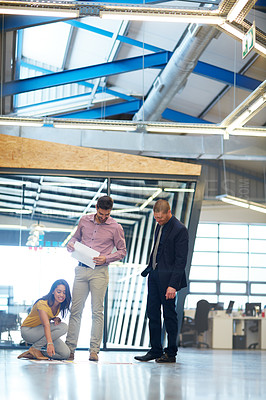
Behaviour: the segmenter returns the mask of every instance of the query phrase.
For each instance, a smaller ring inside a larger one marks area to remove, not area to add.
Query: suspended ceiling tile
[[[84,29],[79,28],[77,33],[72,51],[71,58],[69,64],[69,69],[71,69],[93,65],[102,63],[106,62],[112,47],[113,39]],[[120,25],[120,21],[103,20],[99,18],[93,17],[87,17],[80,20],[84,24],[91,25],[98,28],[111,32],[115,32]]]
[[[119,87],[123,87],[124,91],[133,96],[141,96],[146,95],[150,88],[160,71],[159,69],[151,69],[147,70],[144,70],[127,73],[122,74],[113,76],[108,79],[108,85]]]
[[[246,75],[252,78],[257,79],[261,81],[264,81],[266,78],[266,58],[261,56],[262,57],[258,57],[254,63],[252,65],[247,71],[245,74]]]
[[[200,58],[200,61],[206,62],[235,72],[239,72],[240,70],[247,62],[252,56],[253,54],[248,55],[243,61],[242,56],[242,46],[241,42],[235,39],[224,33],[221,33],[217,39],[213,39],[208,46]]]
[[[141,42],[147,43],[151,45],[159,47],[166,50],[173,51],[178,41],[186,28],[187,24],[181,23],[169,23],[159,22],[155,24],[151,22],[132,22],[129,29],[128,36],[132,38]]]
[[[210,111],[204,116],[206,120],[214,122],[219,123],[225,118],[241,103],[245,100],[250,93],[246,91],[232,87],[228,91],[219,101],[218,103],[214,105]],[[263,126],[265,123],[265,109],[264,109],[252,119],[252,126]]]
[[[210,79],[191,74],[186,85],[182,91],[174,96],[168,107],[177,111],[185,113],[197,117],[212,100],[215,96],[225,85]],[[209,120],[205,117],[204,119]]]

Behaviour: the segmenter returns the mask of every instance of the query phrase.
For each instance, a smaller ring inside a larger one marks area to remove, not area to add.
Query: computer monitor
[[[245,306],[245,312],[246,316],[255,316],[256,314],[255,307],[258,307],[259,309],[259,315],[261,312],[261,303],[246,303]]]
[[[228,314],[231,314],[233,309],[234,301],[230,301],[228,306],[226,310],[227,315]]]
[[[220,302],[216,303],[210,303],[210,310],[224,310],[224,304],[223,302]]]

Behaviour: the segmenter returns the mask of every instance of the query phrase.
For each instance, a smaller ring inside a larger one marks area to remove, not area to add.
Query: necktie
[[[156,242],[154,248],[152,260],[152,267],[154,271],[156,267],[156,258],[158,250],[159,245],[162,232],[162,230],[163,226],[160,226],[157,237]]]

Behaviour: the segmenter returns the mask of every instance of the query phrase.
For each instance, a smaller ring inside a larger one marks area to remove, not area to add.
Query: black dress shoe
[[[175,363],[176,361],[176,357],[174,356],[170,356],[166,353],[165,353],[160,357],[155,359],[157,360],[154,360],[158,363]]]
[[[159,356],[156,356],[148,352],[146,355],[142,356],[135,356],[134,358],[139,361],[146,362],[156,359]]]

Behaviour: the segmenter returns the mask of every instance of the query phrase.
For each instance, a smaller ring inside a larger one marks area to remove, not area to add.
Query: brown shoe
[[[28,350],[24,352],[17,357],[19,359],[23,358],[28,359],[35,359],[35,358]]]
[[[71,352],[69,358],[68,359],[69,361],[73,361],[74,360],[75,354],[74,352]]]
[[[41,360],[49,360],[49,358],[44,356],[40,350],[34,348],[34,347],[30,347],[32,348],[29,348],[28,352],[32,355],[34,359]]]
[[[91,352],[90,355],[89,360],[92,361],[98,361],[98,357],[97,353],[93,352]]]

